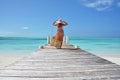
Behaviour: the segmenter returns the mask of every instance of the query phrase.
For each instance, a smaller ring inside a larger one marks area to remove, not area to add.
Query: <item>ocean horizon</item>
[[[30,37],[0,37],[0,55],[14,55],[12,54],[19,55],[27,55],[32,53],[38,49],[39,47],[40,46],[45,45],[47,41],[47,39],[46,38]],[[120,57],[120,40],[119,36],[117,39],[116,37],[112,38],[93,38],[89,37],[91,38],[70,38],[70,39],[69,43],[73,45],[77,45],[81,47],[80,48],[91,53],[98,55],[119,55]]]

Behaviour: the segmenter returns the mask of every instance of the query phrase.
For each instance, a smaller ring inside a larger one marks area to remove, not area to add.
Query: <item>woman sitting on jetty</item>
[[[55,46],[57,49],[61,49],[62,44],[64,35],[63,26],[69,25],[66,23],[68,22],[66,22],[61,19],[59,19],[55,21],[54,20],[53,25],[58,27],[56,35],[52,38],[51,46]]]

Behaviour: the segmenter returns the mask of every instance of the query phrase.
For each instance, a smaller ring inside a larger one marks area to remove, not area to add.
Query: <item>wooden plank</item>
[[[22,66],[24,67],[12,65],[5,68],[6,69],[65,69],[63,68],[67,69],[71,68],[69,69],[76,69],[80,68],[81,69],[88,68],[93,69],[106,68],[120,68],[120,66],[119,66],[115,64],[106,64],[108,65],[104,64],[106,65],[88,65],[86,66],[82,65],[71,67],[73,66],[67,67],[63,67],[59,66],[53,67],[54,66],[48,67],[42,66],[44,67],[40,66]]]
[[[14,77],[32,77],[36,78],[34,77],[45,78],[54,78],[69,77],[91,77],[95,76],[93,77],[98,76],[103,76],[103,75],[107,77],[110,76],[108,77],[113,76],[120,76],[119,72],[120,74],[120,70],[106,70],[104,71],[83,71],[77,72],[67,71],[69,72],[62,71],[64,72],[60,71],[42,71],[44,72],[38,71],[16,71],[18,72],[14,71],[10,71],[12,72],[6,71],[2,72],[2,74],[0,74],[1,77],[11,77],[9,76]]]
[[[52,72],[50,71],[55,72],[55,71],[58,72],[70,72],[68,71],[73,72],[77,72],[90,71],[102,71],[115,70],[120,70],[120,67],[114,67],[100,68],[94,68],[94,69],[86,67],[87,68],[83,67],[85,68],[38,68],[26,69],[28,68],[24,69],[14,69],[16,68],[12,69],[4,69],[0,70],[2,72],[6,71],[9,72],[13,72],[17,71],[15,72],[23,71],[27,71],[25,72],[29,71],[27,72],[32,71],[36,71],[45,72],[49,71]]]
[[[26,77],[0,77],[0,80],[119,80],[120,79],[119,75],[117,76],[118,75],[114,76],[109,76],[111,77],[102,76],[88,77],[71,77],[57,78],[40,78]]]

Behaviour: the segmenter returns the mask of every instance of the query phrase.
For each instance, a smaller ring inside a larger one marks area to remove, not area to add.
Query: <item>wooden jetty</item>
[[[72,45],[63,45],[63,48],[61,49],[55,49],[55,48],[48,45],[46,45],[45,47],[44,45],[44,49],[40,49],[36,51],[32,54],[28,56],[26,56],[16,62],[15,63],[8,66],[4,69],[1,69],[0,72],[0,80],[120,80],[120,66],[109,61],[99,57],[95,55],[80,49],[79,48]]]

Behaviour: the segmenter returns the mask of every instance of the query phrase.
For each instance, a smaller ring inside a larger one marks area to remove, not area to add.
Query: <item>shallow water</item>
[[[36,50],[37,50],[39,46],[46,44],[46,39],[42,38],[27,38],[11,37],[0,37],[0,52],[1,56],[3,54],[10,54],[8,55],[17,54],[21,55],[26,54],[30,54]],[[120,38],[81,38],[77,39],[71,39],[70,42],[72,44],[80,46],[80,48],[81,48],[89,52],[96,54],[101,54],[120,55]]]
[[[96,54],[108,54],[113,55],[111,54],[116,55],[120,55],[120,38],[83,38],[85,39],[71,40],[70,41],[71,43],[77,45],[78,45],[83,49],[89,52]]]

